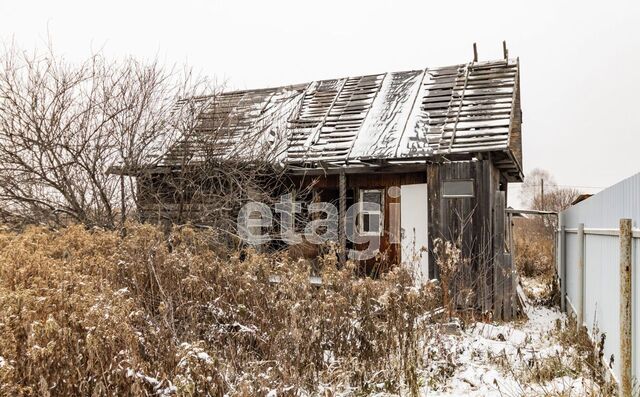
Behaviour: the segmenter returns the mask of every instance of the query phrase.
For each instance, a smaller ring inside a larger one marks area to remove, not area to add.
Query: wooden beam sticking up
[[[503,41],[503,54],[505,61],[508,61],[508,51],[506,41]]]
[[[478,57],[477,46],[475,42],[473,44],[473,49],[474,55],[473,62],[478,62]]]

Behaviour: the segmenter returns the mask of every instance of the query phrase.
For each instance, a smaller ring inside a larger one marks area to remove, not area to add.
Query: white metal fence
[[[630,376],[640,381],[640,333],[639,329],[640,311],[640,177],[639,173],[562,212],[560,216],[557,250],[557,263],[563,295],[567,299],[562,304],[586,326],[594,340],[599,341],[601,334],[605,333],[604,360],[607,365],[612,361],[611,369],[617,381],[625,380],[630,372]],[[623,241],[630,241],[631,255],[631,294],[624,294],[620,277],[626,274],[626,270],[621,270],[621,251],[624,247]],[[621,219],[631,219],[632,234],[630,239],[620,237]],[[626,318],[620,306],[628,295],[631,302],[631,318]],[[631,341],[624,333],[627,327],[631,328]]]

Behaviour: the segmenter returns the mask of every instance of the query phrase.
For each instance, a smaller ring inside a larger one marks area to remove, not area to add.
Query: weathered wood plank
[[[494,218],[493,233],[494,271],[494,278],[493,282],[494,292],[494,306],[493,311],[495,319],[502,319],[505,309],[505,280],[504,257],[504,217],[505,197],[503,191],[497,191],[494,198],[493,220]]]

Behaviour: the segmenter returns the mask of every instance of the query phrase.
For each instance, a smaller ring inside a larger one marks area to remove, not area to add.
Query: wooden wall
[[[401,254],[399,244],[390,244],[391,236],[400,236],[400,216],[399,212],[401,197],[393,197],[388,194],[390,188],[408,184],[426,183],[426,164],[423,171],[403,172],[394,172],[358,174],[346,174],[347,193],[348,197],[347,204],[351,205],[358,198],[358,189],[381,189],[385,191],[384,204],[384,233],[380,242],[380,252],[384,254],[386,260],[381,266],[374,260],[369,260],[363,263],[363,274],[375,275],[382,271],[388,270],[389,266],[401,263]],[[314,181],[314,188],[319,191],[322,201],[338,201],[338,175],[326,175],[324,176],[309,176],[299,179],[298,184],[302,187]],[[354,246],[358,249],[364,249],[364,246]]]
[[[521,169],[523,168],[522,147],[522,113],[520,95],[520,89],[519,78],[518,78],[511,118],[509,138],[509,148],[512,152]]]
[[[430,245],[429,247],[430,277],[438,279],[438,270],[433,253],[433,239],[440,238],[447,241],[459,242],[463,256],[469,260],[461,275],[464,279],[462,284],[474,289],[480,306],[485,310],[492,308],[493,262],[494,255],[493,242],[493,232],[494,204],[496,191],[506,188],[506,183],[501,183],[501,176],[490,160],[480,160],[478,161],[464,161],[429,165],[427,171],[427,180],[429,196],[428,208],[429,214],[428,225]],[[456,198],[442,198],[442,186],[446,180],[473,179],[474,197]]]
[[[496,274],[494,269],[512,265],[505,256],[504,239],[504,226],[500,227],[496,223],[504,222],[504,211],[507,183],[504,175],[494,164],[490,157],[479,160],[430,163],[411,168],[411,172],[402,172],[404,168],[400,167],[385,172],[355,173],[345,175],[349,205],[358,200],[358,189],[381,189],[385,191],[384,208],[384,234],[381,239],[380,248],[387,260],[382,269],[376,261],[368,261],[363,264],[363,273],[374,275],[401,261],[400,244],[390,244],[390,237],[401,232],[399,211],[401,198],[389,196],[389,188],[410,184],[428,183],[429,278],[438,278],[439,274],[433,251],[433,240],[439,238],[460,244],[464,258],[468,259],[461,272],[461,285],[473,289],[477,298],[477,307],[490,311],[495,305],[497,286],[509,284],[502,274]],[[303,189],[311,184],[321,200],[337,202],[339,198],[337,174],[316,176],[291,176],[291,189]],[[443,197],[442,188],[446,180],[473,180],[474,197],[449,198]],[[152,208],[163,207],[163,213],[170,215],[174,199],[170,196],[157,198],[162,203],[146,203]],[[141,195],[148,190],[157,191],[160,187],[155,185],[151,179],[141,179],[139,185]],[[501,296],[509,292],[501,288]],[[153,221],[154,216],[147,216],[148,220]]]

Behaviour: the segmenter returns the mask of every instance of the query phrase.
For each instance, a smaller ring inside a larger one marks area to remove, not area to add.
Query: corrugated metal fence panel
[[[640,229],[640,172],[570,208],[561,214],[565,228],[572,231],[565,234],[565,253],[567,298],[570,303],[569,310],[579,310],[579,278],[578,263],[579,251],[578,236],[575,231],[580,223],[584,224],[585,231],[584,320],[594,339],[598,342],[602,333],[606,334],[604,358],[607,364],[613,354],[614,360],[613,371],[617,379],[620,379],[621,368],[620,345],[620,273],[619,266],[620,242],[617,235],[590,234],[590,229],[619,229],[620,219],[631,218],[634,231]],[[633,242],[633,326],[633,377],[640,379],[640,301],[640,238],[636,237]],[[595,334],[593,326],[598,327]]]
[[[565,253],[566,263],[567,291],[567,295],[571,305],[571,310],[574,311],[578,308],[578,282],[579,278],[578,267],[578,243],[577,234],[571,234],[567,233],[565,237],[566,245]]]
[[[620,218],[631,218],[633,221],[633,228],[636,229],[640,227],[640,173],[626,179],[579,203],[563,212],[563,214],[566,228],[576,228],[579,223],[584,223],[586,228],[613,228],[618,229]]]
[[[600,341],[600,335],[604,333],[606,337],[604,348],[604,358],[607,363],[610,357],[614,357],[613,371],[620,380],[620,319],[619,313],[620,297],[619,242],[618,236],[585,235],[585,265],[584,298],[585,302],[584,319],[587,328],[596,342]]]

